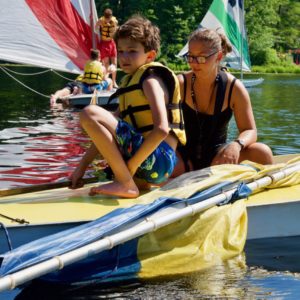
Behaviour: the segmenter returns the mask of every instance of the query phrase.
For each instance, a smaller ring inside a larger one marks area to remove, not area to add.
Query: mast
[[[241,7],[241,15],[239,17],[241,32],[241,43],[240,60],[240,73],[241,81],[243,78],[243,42],[245,26],[244,23],[244,9],[243,0],[240,1]]]
[[[92,37],[91,35],[92,41],[92,48],[95,49],[96,49],[96,35],[94,29],[95,26],[94,21],[94,0],[90,0],[90,21],[91,31]]]

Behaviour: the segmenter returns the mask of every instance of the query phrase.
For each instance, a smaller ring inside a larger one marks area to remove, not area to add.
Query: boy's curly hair
[[[159,28],[151,23],[151,21],[139,15],[134,15],[118,28],[115,34],[114,39],[117,45],[119,39],[128,38],[140,43],[144,46],[145,52],[152,50],[159,51],[160,47],[160,32]]]

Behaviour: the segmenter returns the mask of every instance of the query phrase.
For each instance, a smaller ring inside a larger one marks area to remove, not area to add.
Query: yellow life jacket
[[[169,126],[170,130],[174,132],[181,144],[185,144],[186,140],[180,97],[180,88],[178,80],[175,74],[170,70],[161,64],[156,62],[154,62],[141,66],[132,76],[126,75],[122,81],[119,89],[111,96],[109,101],[114,98],[119,97],[120,118],[126,121],[145,136],[150,131],[153,129],[153,123],[152,114],[149,103],[144,94],[142,88],[143,82],[148,76],[153,74],[163,79],[164,82],[168,90],[169,100],[166,106],[168,114]]]
[[[89,60],[86,64],[84,68],[84,72],[83,77],[81,80],[83,83],[92,84],[97,84],[101,82],[103,80],[104,76],[101,62],[97,60]]]
[[[83,76],[83,74],[81,74],[77,76],[75,80],[76,81],[82,82]]]
[[[107,41],[112,40],[112,39],[118,23],[117,19],[113,16],[112,16],[110,21],[108,23],[106,20],[104,16],[103,15],[100,19],[100,31],[101,39],[105,41]]]

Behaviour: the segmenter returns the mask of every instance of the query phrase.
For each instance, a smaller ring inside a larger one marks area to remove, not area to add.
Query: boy
[[[112,114],[100,107],[94,106],[89,106],[82,111],[80,118],[81,124],[93,141],[93,145],[89,148],[71,177],[72,183],[72,188],[76,188],[88,165],[99,152],[104,157],[114,173],[114,181],[91,189],[90,195],[103,194],[129,198],[136,198],[139,194],[139,189],[132,176],[142,179],[151,184],[159,184],[167,180],[171,174],[176,163],[176,156],[175,152],[178,142],[185,143],[185,134],[179,107],[180,97],[179,83],[174,73],[162,65],[154,61],[160,45],[159,29],[146,19],[138,16],[131,18],[118,29],[115,36],[118,52],[120,66],[127,75],[123,78],[120,89],[115,93],[115,97],[119,97],[120,106],[117,114],[120,119],[116,119]]]

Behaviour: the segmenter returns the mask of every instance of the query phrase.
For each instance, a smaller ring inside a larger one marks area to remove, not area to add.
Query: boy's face
[[[120,67],[125,73],[129,74],[133,74],[138,68],[147,63],[152,62],[155,58],[156,54],[154,50],[148,51],[150,52],[145,52],[144,47],[141,43],[132,40],[128,38],[118,39],[118,58]]]

